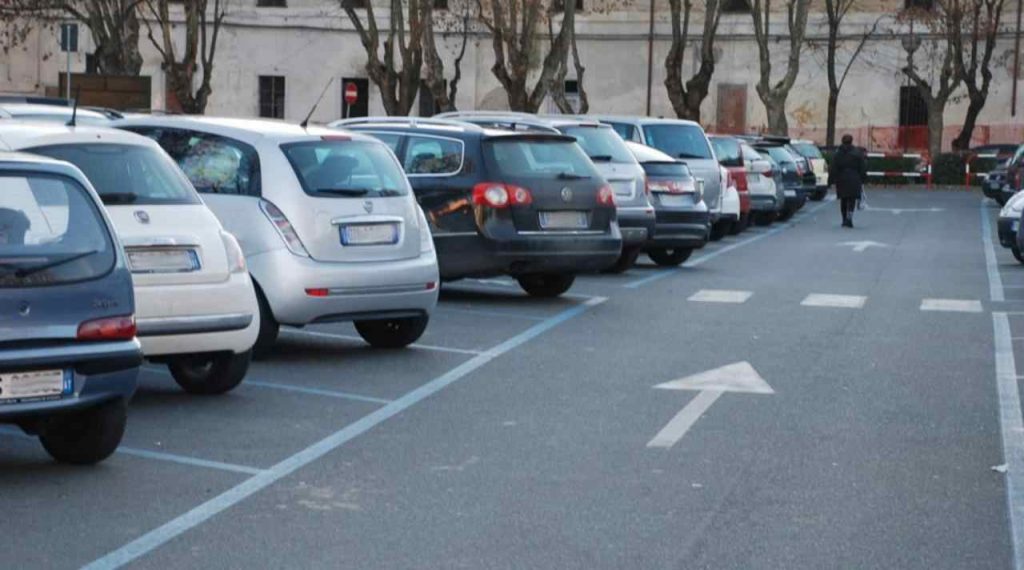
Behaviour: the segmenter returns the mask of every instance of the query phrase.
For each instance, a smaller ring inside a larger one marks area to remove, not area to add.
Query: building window
[[[723,0],[722,5],[721,3],[723,13],[749,13],[751,10],[749,0]]]
[[[934,0],[904,0],[904,9],[910,10],[913,9],[929,11],[933,9],[934,4]]]
[[[259,76],[259,116],[262,117],[284,119],[285,92],[285,78],[282,76]]]
[[[552,12],[558,13],[564,12],[565,4],[565,0],[554,0],[552,4]],[[583,0],[575,0],[575,8],[578,13],[584,10],[584,4]]]
[[[257,0],[257,7],[267,7],[284,8],[288,6],[286,0]]]

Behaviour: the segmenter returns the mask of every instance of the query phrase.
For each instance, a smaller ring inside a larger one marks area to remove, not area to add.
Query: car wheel
[[[523,290],[531,296],[545,298],[553,298],[561,295],[570,289],[575,279],[575,275],[569,274],[532,274],[517,277],[517,280]]]
[[[753,221],[755,225],[760,226],[769,226],[774,220],[776,216],[775,213],[764,212],[760,212],[753,216]]]
[[[382,320],[367,320],[354,322],[356,330],[365,341],[375,348],[390,349],[403,348],[413,343],[420,338],[426,329],[430,318],[424,314],[423,316]]]
[[[664,249],[660,248],[647,251],[649,257],[659,266],[677,266],[685,262],[690,256],[693,250],[688,248]]]
[[[743,214],[738,221],[733,223],[730,229],[730,235],[737,235],[743,232],[749,227],[750,223],[750,218],[751,214]]]
[[[1024,264],[1024,254],[1019,247],[1014,246],[1010,249],[1013,255],[1020,263]]]
[[[724,238],[730,231],[735,222],[731,222],[719,221],[712,226],[709,238],[712,241],[718,241]]]
[[[824,200],[827,195],[827,190],[823,190],[821,191],[816,191],[811,194],[810,199],[813,201],[820,201]]]
[[[617,261],[610,267],[603,271],[606,273],[619,274],[624,272],[633,267],[640,253],[641,249],[640,247],[631,247],[633,248],[624,249]]]
[[[89,465],[97,463],[109,457],[118,447],[125,431],[127,419],[127,409],[126,402],[119,399],[88,409],[54,417],[48,420],[40,435],[40,441],[49,455],[59,462],[81,465]]]
[[[279,334],[280,326],[274,317],[268,302],[260,289],[257,286],[256,293],[259,310],[260,321],[258,335],[252,350],[254,355],[258,358],[266,355],[271,349],[275,343]]]
[[[169,360],[168,367],[177,384],[187,393],[198,395],[216,395],[229,392],[240,384],[247,373],[252,356],[252,350],[241,353],[215,353],[175,356]]]

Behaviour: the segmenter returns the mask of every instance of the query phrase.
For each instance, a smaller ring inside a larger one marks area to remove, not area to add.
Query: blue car
[[[76,464],[93,464],[106,458],[117,449],[125,429],[127,404],[134,392],[142,356],[135,332],[133,288],[124,253],[98,198],[82,173],[70,164],[36,156],[0,153],[0,423],[16,425],[28,434],[38,436],[47,452],[58,461]]]

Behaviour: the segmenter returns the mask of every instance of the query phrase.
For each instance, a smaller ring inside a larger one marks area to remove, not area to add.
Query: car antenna
[[[81,86],[76,87],[75,97],[73,101],[73,110],[72,115],[70,119],[66,124],[66,126],[75,127],[76,123],[78,103],[80,96]]]
[[[320,95],[312,107],[307,115],[304,119],[299,125],[304,129],[306,129],[312,116],[325,94],[327,90],[333,82],[335,78],[331,77],[325,86]]]

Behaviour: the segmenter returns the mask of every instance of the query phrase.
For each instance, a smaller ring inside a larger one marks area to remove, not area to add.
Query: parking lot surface
[[[0,433],[0,535],[7,537],[0,558],[2,568],[760,568],[1011,568],[1023,469],[1018,365],[1024,357],[1024,270],[994,239],[995,206],[974,192],[873,191],[853,230],[842,229],[835,202],[812,203],[790,221],[711,243],[678,269],[661,269],[646,260],[624,274],[586,276],[558,300],[529,299],[508,277],[447,283],[426,334],[411,349],[371,350],[348,325],[321,325],[283,332],[274,354],[254,364],[243,386],[226,396],[203,398],[182,394],[161,366],[146,365],[123,446],[111,460],[90,469],[53,464],[36,442],[9,429]]]

